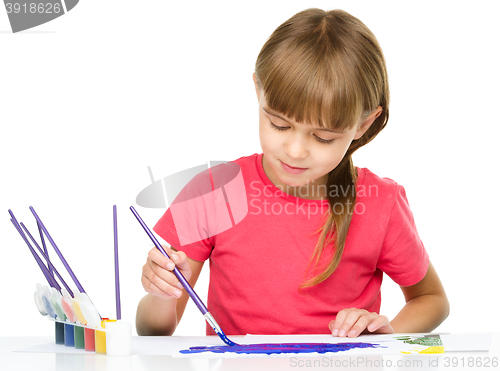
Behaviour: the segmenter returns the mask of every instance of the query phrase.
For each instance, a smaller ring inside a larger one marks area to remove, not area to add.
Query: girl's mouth
[[[294,174],[299,174],[307,170],[307,168],[303,168],[293,167],[286,164],[280,160],[281,163],[284,170],[289,173]]]

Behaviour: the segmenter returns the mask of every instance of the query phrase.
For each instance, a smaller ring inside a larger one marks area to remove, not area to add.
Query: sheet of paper
[[[324,335],[248,335],[241,339],[235,339],[231,335],[229,338],[239,344],[267,344],[272,343],[276,344],[291,343],[327,343],[331,344],[348,343],[368,343],[374,345],[374,347],[360,348],[349,349],[345,351],[338,351],[323,353],[320,355],[329,356],[350,356],[363,355],[414,354],[425,350],[430,347],[417,344],[409,344],[395,338],[396,337],[406,336],[416,338],[425,336],[427,334],[367,335],[363,335],[353,339],[333,337],[330,335],[326,334]],[[183,348],[180,344],[172,354],[173,357],[210,358],[226,358],[267,357],[292,357],[297,356],[297,353],[265,354],[256,354],[234,353],[230,352],[224,353],[217,353],[209,352],[184,354],[179,352],[190,348]],[[319,353],[300,353],[300,357],[317,357]],[[218,343],[217,346],[226,345]]]
[[[411,344],[411,340],[419,339],[429,334],[391,334],[389,335],[362,335],[355,339],[343,338],[335,338],[330,335],[263,335],[229,336],[231,340],[239,344],[300,343],[328,343],[332,344],[345,343],[356,343],[363,342],[378,345],[374,348],[358,348],[345,351],[324,353],[323,355],[333,356],[370,355],[397,354],[416,354],[430,347],[416,343]],[[191,347],[206,346],[222,346],[226,345],[216,336],[181,336],[159,337],[141,337],[133,336],[132,341],[132,353],[136,355],[170,355],[174,357],[207,358],[272,357],[292,357],[298,355],[293,353],[268,355],[262,354],[213,353],[208,352],[193,354],[182,354],[179,350],[186,350]],[[440,334],[441,339],[445,352],[464,351],[486,351],[490,349],[491,334]],[[17,350],[21,352],[44,353],[55,353],[88,354],[89,352],[71,347],[66,347],[53,342],[45,344]],[[318,356],[318,353],[303,353],[301,357]],[[400,340],[406,337],[410,338],[410,343]]]
[[[439,334],[446,352],[463,351],[486,351],[490,350],[492,333],[469,333],[465,334],[455,333],[443,333]],[[364,341],[371,342],[378,342],[382,344],[384,342],[393,342],[395,337],[409,336],[412,337],[421,337],[430,334],[426,333],[413,333],[409,334],[361,335],[355,339],[339,338],[334,338],[329,335],[273,335],[272,338],[279,342],[296,342],[299,338],[306,342],[337,342],[341,341],[358,342]],[[270,337],[267,335],[246,335],[245,339],[251,339],[248,343],[263,343],[268,341]]]

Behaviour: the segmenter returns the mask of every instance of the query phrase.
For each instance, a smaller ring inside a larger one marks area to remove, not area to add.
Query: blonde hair
[[[342,10],[324,11],[320,9],[308,9],[296,14],[277,28],[264,45],[257,59],[255,72],[259,89],[264,92],[268,107],[298,122],[313,123],[333,129],[342,130],[351,128],[380,105],[383,111],[360,139],[353,140],[340,164],[328,174],[327,190],[334,185],[343,189],[354,189],[357,175],[351,156],[359,148],[371,141],[386,125],[389,114],[389,92],[387,72],[382,51],[374,35],[361,21]],[[327,267],[320,273],[304,282],[301,287],[310,287],[327,279],[339,266],[356,200],[356,192],[342,192],[332,195],[327,191],[330,211],[325,217],[323,226],[317,231],[319,238],[314,251],[310,258],[308,267],[316,271],[321,257],[329,244],[334,243],[335,252]],[[336,213],[333,206],[343,204],[342,213]]]

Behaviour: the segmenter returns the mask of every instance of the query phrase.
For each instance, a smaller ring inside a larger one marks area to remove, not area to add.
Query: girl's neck
[[[265,173],[271,182],[278,188],[284,192],[292,196],[304,199],[311,200],[319,200],[326,199],[327,195],[326,188],[327,188],[326,184],[328,177],[328,173],[321,177],[304,185],[298,186],[293,186],[286,184],[282,183],[272,171],[264,158],[264,154],[262,157],[262,165]]]

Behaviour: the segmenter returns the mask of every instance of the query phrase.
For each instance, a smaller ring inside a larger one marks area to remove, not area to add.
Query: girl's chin
[[[296,187],[307,186],[309,182],[308,180],[299,181],[295,180],[296,181],[287,178],[283,179],[284,178],[278,178],[281,184],[283,184],[284,187]]]

